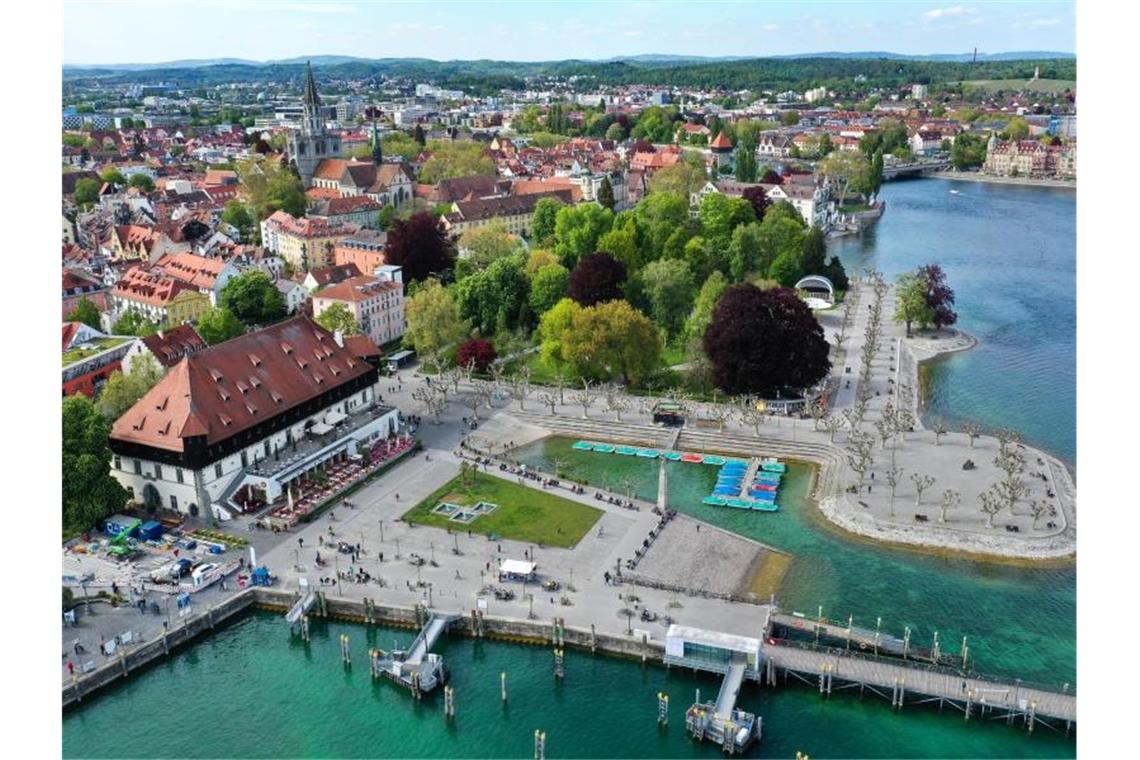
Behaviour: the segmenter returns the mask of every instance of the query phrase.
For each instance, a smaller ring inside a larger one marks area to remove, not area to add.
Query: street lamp
[[[384,542],[383,525],[383,521],[381,518],[379,521],[380,536],[380,540],[382,544]]]
[[[341,588],[341,581],[339,569],[339,552],[334,554],[334,560],[336,572],[337,579],[338,595],[342,595]]]
[[[399,538],[395,538],[396,546],[396,559],[400,559],[400,553]]]

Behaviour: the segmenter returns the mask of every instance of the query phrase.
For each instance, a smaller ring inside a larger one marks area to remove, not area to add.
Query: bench
[[[915,522],[919,522],[923,523],[928,522],[928,517],[923,514],[915,514],[914,517]]]

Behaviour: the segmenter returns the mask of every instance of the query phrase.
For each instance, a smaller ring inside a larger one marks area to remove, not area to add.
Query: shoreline
[[[1041,179],[1014,177],[1004,177],[982,174],[978,172],[942,172],[932,172],[922,176],[931,178],[991,184],[1067,189],[1077,190],[1076,180]]]

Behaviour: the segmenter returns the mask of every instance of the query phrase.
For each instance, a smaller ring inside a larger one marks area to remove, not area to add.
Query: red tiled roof
[[[723,150],[732,149],[732,143],[722,130],[715,139],[710,144],[710,148],[717,150]]]
[[[142,341],[162,366],[168,368],[174,365],[184,356],[206,348],[207,344],[189,323],[167,330],[161,331],[142,338]]]
[[[345,348],[351,351],[356,356],[363,359],[371,357],[380,357],[381,351],[370,337],[364,334],[357,334],[344,337]]]
[[[179,280],[155,271],[149,271],[137,266],[127,271],[113,288],[112,295],[117,297],[158,306],[165,306],[183,290],[194,290],[190,286]]]
[[[332,334],[303,315],[233,339],[186,356],[112,426],[111,440],[174,451],[184,451],[184,438],[205,435],[207,445],[215,445],[247,429],[271,419],[315,397],[375,370],[347,348],[338,346]]]
[[[172,253],[161,256],[155,263],[154,268],[169,276],[181,281],[196,288],[212,289],[219,275],[225,267],[225,263],[222,259],[205,257],[189,253]]]
[[[341,281],[315,293],[313,297],[339,301],[354,302],[366,301],[385,291],[402,290],[403,284],[394,282],[383,281],[368,275],[361,275]]]

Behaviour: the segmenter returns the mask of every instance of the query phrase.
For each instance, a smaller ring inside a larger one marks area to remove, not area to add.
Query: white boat
[[[959,193],[959,191],[951,189],[949,192],[951,194],[958,195]]]

